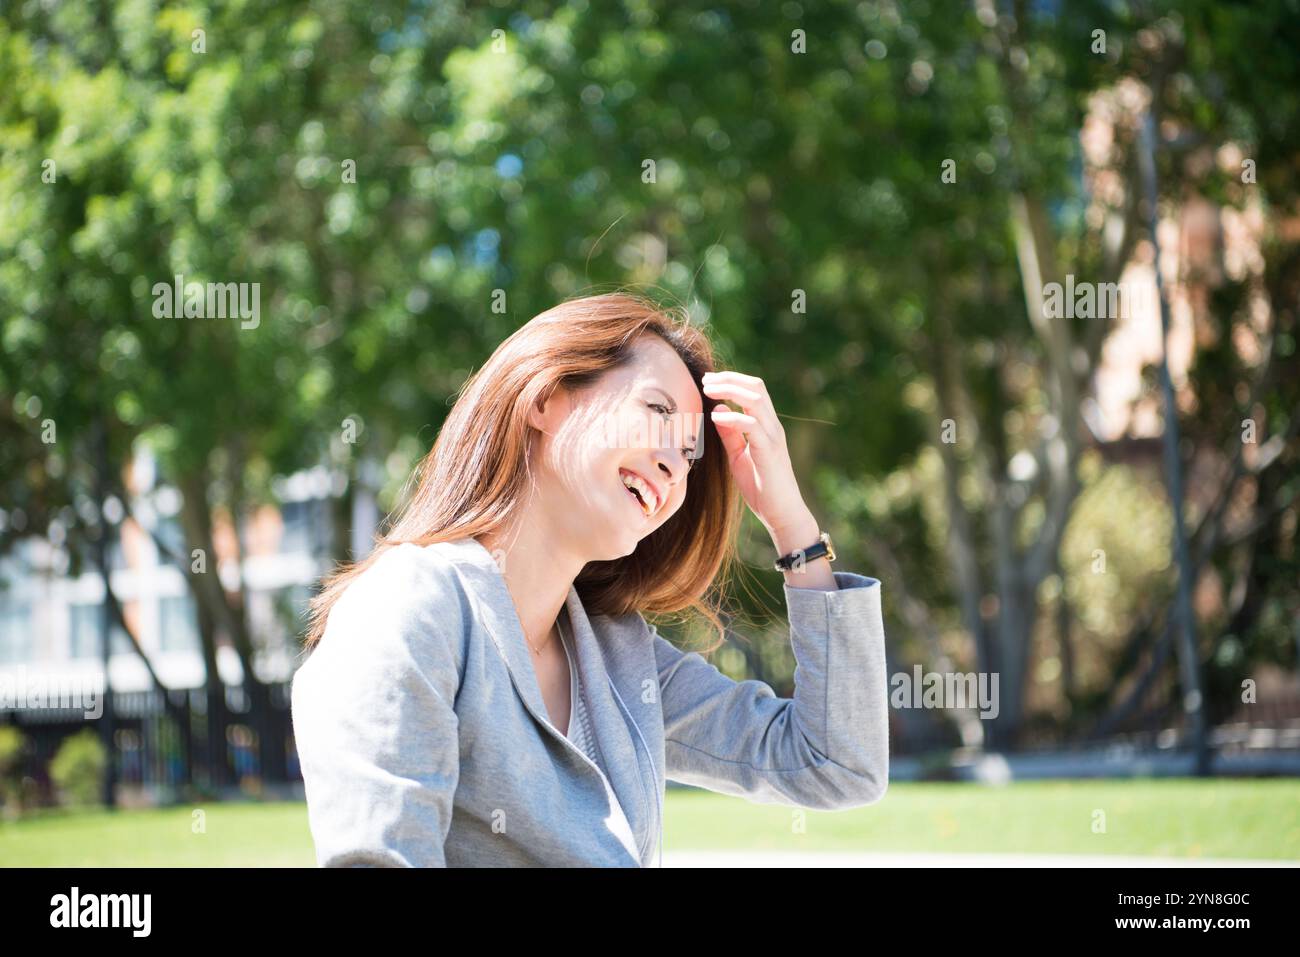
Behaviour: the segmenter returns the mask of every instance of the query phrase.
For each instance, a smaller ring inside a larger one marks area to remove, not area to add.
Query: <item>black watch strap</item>
[[[822,532],[817,542],[807,548],[794,551],[777,559],[774,564],[775,569],[781,571],[789,571],[798,564],[803,564],[824,556],[830,561],[834,561],[836,557],[830,537],[828,533]]]

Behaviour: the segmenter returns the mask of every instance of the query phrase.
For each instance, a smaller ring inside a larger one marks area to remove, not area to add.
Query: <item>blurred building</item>
[[[103,636],[107,616],[103,577],[89,549],[77,563],[63,534],[29,538],[0,559],[0,690],[0,724],[16,724],[35,746],[26,764],[43,776],[48,760],[66,736],[97,723],[80,709],[50,700],[38,707],[25,707],[11,692],[38,686],[54,694],[60,689],[104,688]],[[248,516],[240,533],[244,556],[228,519],[214,519],[212,556],[203,556],[208,574],[217,573],[228,596],[244,593],[256,677],[273,689],[272,706],[287,711],[287,685],[298,664],[307,605],[320,575],[331,566],[342,490],[340,478],[322,467],[276,480],[274,490],[278,506],[260,506]],[[186,571],[196,556],[180,526],[181,495],[176,489],[156,482],[157,471],[148,452],[140,452],[130,470],[131,503],[109,518],[119,530],[108,544],[112,588],[160,683],[190,708],[202,711],[206,678],[195,599]],[[163,703],[143,661],[120,626],[112,622],[108,674],[115,697],[114,747],[123,784],[175,783],[164,768],[152,773],[133,765],[132,756],[167,752],[149,742],[148,724],[162,715]],[[233,715],[243,710],[243,668],[226,629],[216,631],[217,665]],[[379,517],[374,495],[356,486],[348,498],[352,547],[367,550]],[[236,772],[247,770],[248,730],[236,724],[227,736]]]
[[[242,568],[250,625],[258,649],[254,666],[263,682],[285,681],[293,674],[304,610],[315,580],[329,564],[332,535],[331,478],[323,468],[290,476],[276,484],[280,506],[257,508],[241,532],[246,551]],[[103,580],[90,555],[85,555],[80,574],[69,574],[70,558],[62,544],[33,537],[0,560],[0,573],[8,585],[0,594],[0,678],[20,664],[26,676],[102,675],[100,634],[105,596]],[[165,686],[177,688],[197,687],[204,679],[195,605],[184,571],[165,552],[192,560],[178,520],[181,496],[173,488],[149,484],[135,489],[138,497],[109,547],[112,585],[127,618]],[[123,630],[114,624],[109,672],[115,691],[146,691],[152,683]],[[233,530],[227,525],[217,525],[215,567],[228,593],[239,591],[239,570]],[[228,642],[219,641],[218,663],[225,684],[242,682],[241,664]],[[132,472],[149,477],[155,473],[144,452]]]

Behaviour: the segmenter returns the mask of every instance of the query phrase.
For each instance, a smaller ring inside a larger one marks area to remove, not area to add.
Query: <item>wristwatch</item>
[[[807,548],[797,550],[775,560],[774,568],[779,571],[789,571],[798,564],[802,565],[809,561],[825,556],[829,562],[834,562],[836,556],[830,534],[822,531],[817,542]]]

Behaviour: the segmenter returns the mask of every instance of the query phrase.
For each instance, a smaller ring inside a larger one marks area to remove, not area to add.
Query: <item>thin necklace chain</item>
[[[540,656],[544,648],[548,645],[551,640],[551,636],[548,634],[547,640],[543,642],[541,647],[534,646],[531,642],[527,642],[534,652],[534,653]],[[560,626],[558,617],[555,624],[556,633],[558,634]]]

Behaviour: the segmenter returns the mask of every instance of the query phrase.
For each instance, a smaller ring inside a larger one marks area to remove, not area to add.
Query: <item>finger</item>
[[[779,420],[765,384],[761,378],[734,371],[706,373],[702,386],[706,389],[714,384],[737,386],[761,397],[758,405],[745,409],[748,413],[761,415],[768,427],[770,436],[775,441],[780,441],[784,434],[784,429]]]
[[[760,393],[737,384],[711,381],[703,385],[702,391],[711,396],[718,396],[732,398],[743,403],[758,404],[763,397]]]
[[[741,386],[727,383],[717,383],[711,382],[703,386],[703,390],[709,397],[733,401],[743,406],[745,412],[760,420],[770,433],[774,435],[779,424],[773,407],[767,396]]]
[[[729,460],[733,459],[747,448],[746,429],[757,429],[757,421],[750,416],[734,412],[720,406],[713,410],[711,415]]]
[[[725,370],[705,374],[703,381],[707,384],[715,381],[736,384],[765,396],[767,395],[766,385],[761,378],[731,370]]]
[[[756,417],[742,412],[738,412],[719,405],[713,409],[711,416],[714,421],[721,425],[740,427],[744,432],[761,431],[761,425]]]

